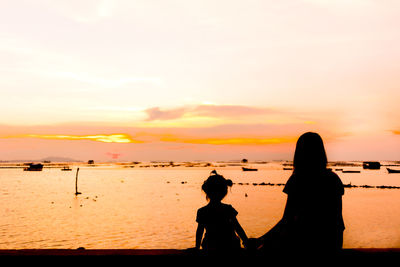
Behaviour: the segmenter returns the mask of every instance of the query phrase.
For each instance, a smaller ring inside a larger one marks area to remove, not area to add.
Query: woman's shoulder
[[[293,188],[297,188],[296,184],[297,184],[296,174],[294,172],[288,179],[284,187],[283,192],[287,194],[291,193]]]
[[[336,173],[329,169],[327,171],[327,177],[330,183],[335,187],[336,191],[340,193],[342,196],[344,193],[344,186],[340,178]]]
[[[332,168],[331,170],[330,168],[326,170],[326,175],[330,175],[329,176],[340,178],[339,177],[333,170],[332,172]]]
[[[342,182],[339,176],[331,170],[328,169],[321,174],[315,176],[312,182],[302,179],[297,174],[293,173],[289,178],[283,190],[283,192],[287,194],[295,192],[301,192],[309,190],[314,190],[318,188],[323,188],[327,189],[332,190],[340,194],[344,194],[344,187]]]
[[[336,183],[340,185],[343,185],[341,180],[339,176],[334,172],[330,169],[327,169],[326,174],[326,175],[331,181]]]

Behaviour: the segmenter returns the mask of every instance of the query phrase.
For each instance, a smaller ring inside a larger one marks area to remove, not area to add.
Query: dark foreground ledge
[[[205,254],[199,253],[195,253],[189,250],[169,249],[86,249],[80,248],[78,249],[4,249],[0,249],[0,256],[206,256]],[[400,248],[361,248],[357,249],[343,249],[340,255],[347,256],[369,256],[373,255],[380,256],[396,256],[400,257]],[[264,256],[259,254],[244,252],[238,256]],[[312,254],[314,250],[310,250],[310,254]],[[267,254],[266,256],[273,256]]]
[[[189,266],[201,264],[206,267],[211,266],[283,266],[294,266],[290,263],[295,263],[295,266],[303,266],[300,263],[307,263],[304,266],[310,266],[310,263],[320,266],[349,265],[354,266],[392,266],[394,261],[397,264],[400,260],[400,249],[345,249],[337,254],[328,254],[310,249],[306,254],[296,254],[284,252],[261,254],[245,251],[239,254],[209,255],[202,253],[195,253],[189,250],[163,249],[29,249],[7,250],[0,250],[0,259],[4,262],[12,262],[18,265],[21,261],[32,266],[37,263],[41,266],[48,264],[55,267],[61,263],[72,264],[75,266],[102,266],[106,264],[111,264],[111,266],[122,265],[128,263],[134,264],[140,262],[144,259],[147,267],[157,263],[153,266],[165,266],[171,263],[171,266]]]
[[[14,250],[0,250],[0,256],[172,256],[185,255],[189,254],[185,250],[169,249],[18,249]]]

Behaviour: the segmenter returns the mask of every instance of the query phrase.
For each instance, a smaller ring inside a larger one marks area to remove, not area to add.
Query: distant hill
[[[51,156],[41,159],[26,159],[8,160],[0,160],[0,162],[4,163],[11,162],[16,162],[14,163],[23,162],[25,163],[30,162],[42,162],[46,161],[55,162],[83,162],[83,161],[65,157],[62,157]]]
[[[38,160],[42,162],[44,161],[57,162],[82,162],[81,160],[71,159],[73,158],[61,157],[54,156],[51,156]]]

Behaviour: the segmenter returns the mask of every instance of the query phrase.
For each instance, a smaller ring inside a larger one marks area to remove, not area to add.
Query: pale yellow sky
[[[182,144],[179,157],[194,157],[204,142],[208,149],[201,149],[205,159],[217,146],[222,158],[235,158],[236,148],[231,149],[233,139],[243,141],[243,152],[250,139],[261,148],[250,147],[254,157],[288,156],[291,152],[284,141],[280,152],[262,141],[268,139],[291,140],[306,130],[318,131],[326,137],[338,159],[351,154],[355,158],[370,157],[398,159],[399,135],[394,133],[400,130],[399,107],[400,95],[398,75],[400,71],[400,33],[398,28],[400,15],[400,2],[375,0],[353,1],[302,0],[296,1],[148,1],[71,1],[16,1],[1,1],[0,16],[0,87],[2,98],[0,109],[0,140],[9,150],[0,154],[0,159],[32,157],[37,153],[18,148],[37,142],[45,142],[37,156],[48,154],[51,140],[38,138],[38,126],[42,136],[71,135],[71,153],[66,147],[62,152],[78,158],[83,157],[87,142],[98,145],[98,151],[111,150],[99,141],[76,137],[101,135],[128,134],[133,138],[141,131],[140,137],[153,142],[139,145],[163,157],[177,155],[168,153],[164,146]],[[385,138],[381,151],[374,142],[374,149],[368,150],[370,143]],[[81,128],[88,125],[94,127],[82,134]],[[124,144],[134,151],[139,144]],[[134,152],[125,152],[127,159],[133,157]],[[225,129],[223,133],[214,134],[216,129]],[[161,137],[174,136],[175,142]],[[189,141],[195,148],[184,147]],[[118,153],[118,144],[111,149]]]

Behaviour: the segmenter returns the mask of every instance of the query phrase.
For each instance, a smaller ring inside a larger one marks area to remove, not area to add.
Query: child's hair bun
[[[225,191],[227,187],[232,187],[233,183],[231,179],[225,179],[222,175],[218,174],[215,170],[213,170],[207,180],[203,182],[202,189],[207,195],[213,192],[218,191]]]

